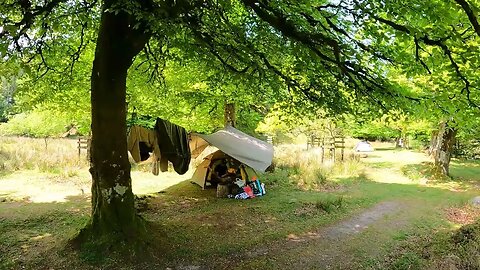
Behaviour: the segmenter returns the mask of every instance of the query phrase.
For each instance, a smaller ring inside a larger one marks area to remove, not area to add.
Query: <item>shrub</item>
[[[339,209],[343,207],[343,197],[337,197],[333,199],[320,200],[315,203],[316,208],[320,210],[324,211],[328,213],[333,212],[331,211]]]
[[[53,135],[57,136],[64,132],[67,123],[56,117],[56,121],[49,121],[52,115],[45,112],[33,112],[29,114],[22,113],[18,114],[13,117],[6,123],[2,124],[0,128],[2,135],[14,135],[34,137],[48,137]]]
[[[9,136],[23,136],[39,138],[50,137],[58,137],[66,131],[66,127],[71,126],[74,121],[67,116],[66,114],[47,111],[34,111],[27,113],[23,113],[15,115],[6,123],[0,124],[0,135]],[[79,130],[84,131],[81,127]],[[54,117],[55,121],[51,121]]]

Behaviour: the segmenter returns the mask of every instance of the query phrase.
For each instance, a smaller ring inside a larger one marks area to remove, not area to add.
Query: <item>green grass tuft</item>
[[[339,196],[341,197],[337,197],[334,199],[320,200],[315,203],[315,207],[318,209],[326,212],[329,213],[335,210],[340,209],[343,207],[343,197]]]

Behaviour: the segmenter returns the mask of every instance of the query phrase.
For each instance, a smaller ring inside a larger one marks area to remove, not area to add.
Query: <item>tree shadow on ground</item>
[[[365,209],[385,200],[412,200],[414,204],[427,212],[447,205],[459,205],[467,201],[471,194],[466,192],[454,192],[445,189],[415,184],[391,184],[374,182],[363,176],[338,179],[343,188],[330,192],[304,191],[283,183],[270,183],[270,173],[261,176],[267,186],[267,195],[252,200],[216,199],[214,189],[203,190],[198,186],[186,180],[163,191],[151,194],[145,200],[147,204],[140,214],[147,222],[150,235],[150,247],[144,252],[152,255],[136,254],[136,260],[107,257],[100,260],[96,254],[75,251],[64,248],[66,241],[80,230],[88,220],[90,213],[90,202],[87,196],[68,197],[66,202],[56,203],[10,202],[0,204],[0,250],[5,259],[2,268],[58,268],[81,269],[113,268],[126,269],[145,269],[198,267],[207,269],[216,268],[234,268],[243,260],[241,256],[252,250],[256,250],[260,247],[268,248],[285,244],[289,235],[300,235],[307,232],[314,231],[359,213]],[[333,201],[338,198],[342,198],[342,205],[329,212],[313,206],[322,204],[326,201]],[[254,263],[266,258],[259,253],[258,259],[249,259]],[[279,269],[286,265],[273,264],[269,269]]]
[[[79,231],[85,224],[88,219],[90,210],[89,198],[86,196],[68,196],[65,202],[41,203],[29,201],[27,198],[21,200],[17,199],[10,199],[4,202],[0,202],[0,253],[3,257],[0,263],[0,268],[5,269],[36,269],[44,267],[49,269],[50,261],[53,260],[53,264],[62,265],[68,268],[68,261],[58,255],[67,240]]]
[[[288,236],[317,230],[324,226],[360,212],[364,209],[384,200],[409,200],[413,208],[422,210],[426,214],[431,214],[433,209],[450,205],[461,205],[470,198],[470,194],[453,192],[445,189],[415,184],[390,184],[374,182],[365,178],[351,177],[338,180],[346,189],[330,193],[302,191],[291,189],[287,190],[283,187],[271,188],[267,196],[255,200],[241,201],[215,198],[215,191],[207,190],[203,191],[197,186],[184,181],[151,200],[151,208],[145,215],[146,219],[158,224],[162,223],[160,231],[168,233],[162,241],[175,248],[164,255],[166,268],[185,264],[205,267],[206,269],[215,268],[230,268],[242,263],[242,255],[253,250],[285,245]],[[330,213],[311,211],[305,211],[305,207],[328,197],[343,197],[343,207]],[[258,261],[269,260],[259,253],[257,266],[263,266]],[[287,265],[273,264],[269,269],[278,269]],[[255,234],[251,228],[261,232],[261,234]],[[268,186],[268,174],[265,179]]]

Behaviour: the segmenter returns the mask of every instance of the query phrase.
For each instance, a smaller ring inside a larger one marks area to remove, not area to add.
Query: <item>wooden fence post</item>
[[[344,161],[344,152],[345,144],[344,146],[345,142],[344,137],[338,137],[340,138],[336,138],[334,142],[335,146],[335,148],[337,148],[341,149],[341,161]]]
[[[268,135],[267,138],[267,142],[273,145],[273,136]]]
[[[325,139],[323,136],[321,139],[321,161],[322,165],[324,163],[325,147]]]
[[[87,151],[87,158],[89,155],[89,148],[90,140],[89,138],[85,138],[79,137],[77,142],[78,146],[77,145],[78,151],[78,156],[80,160],[81,153],[81,149],[86,149]]]

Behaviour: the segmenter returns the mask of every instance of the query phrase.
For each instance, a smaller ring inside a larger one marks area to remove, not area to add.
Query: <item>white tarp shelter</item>
[[[201,152],[197,154],[198,150],[202,148],[205,149],[207,145],[213,145],[226,154],[256,170],[263,172],[271,165],[273,157],[273,145],[246,134],[230,126],[228,126],[221,130],[209,135],[197,134],[192,134],[192,142],[190,143],[192,156],[198,156]],[[208,143],[202,143],[201,140],[193,139],[196,135]]]

